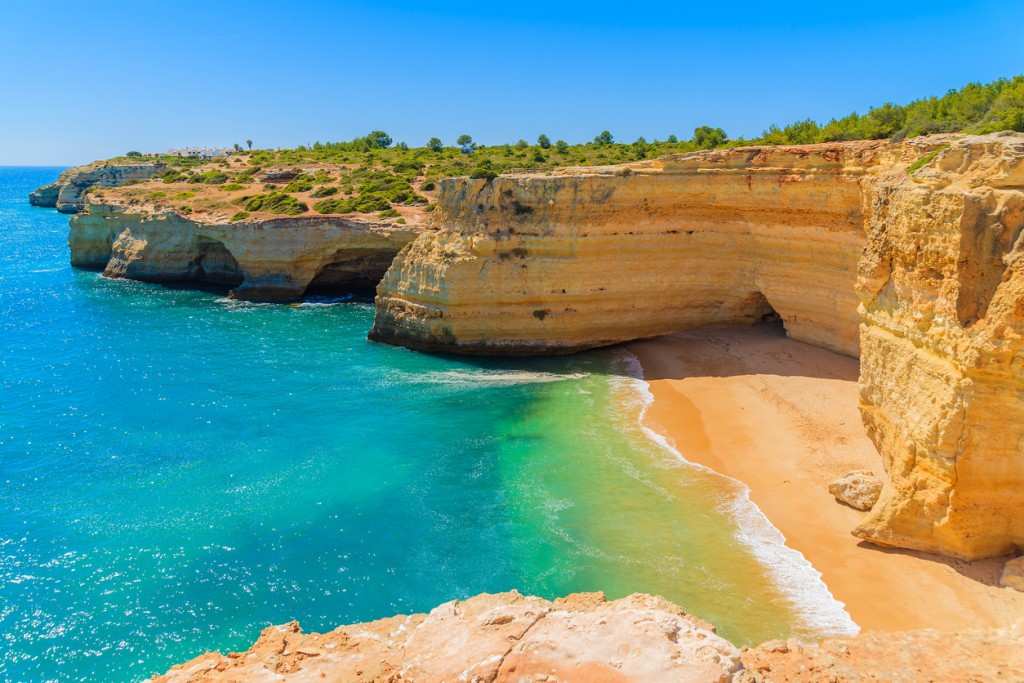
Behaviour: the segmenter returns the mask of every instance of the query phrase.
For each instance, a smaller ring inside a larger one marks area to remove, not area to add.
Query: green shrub
[[[297,179],[288,183],[283,189],[284,192],[294,192],[298,193],[311,191],[313,184],[310,180],[304,179]]]
[[[280,215],[298,215],[308,211],[308,206],[304,203],[287,194],[276,192],[241,198],[241,205],[244,210],[252,212],[260,211]]]
[[[432,191],[436,189],[436,183],[433,181],[427,181],[422,184],[420,189],[423,191]]]
[[[327,186],[319,187],[312,191],[311,197],[316,198],[321,198],[335,195],[339,192],[339,188],[335,187]]]
[[[247,186],[239,183],[230,183],[218,188],[222,191],[229,192],[241,190],[246,189]]]
[[[234,222],[246,219],[250,216],[250,213],[246,211],[240,211],[230,216],[230,222]]]
[[[397,210],[393,209],[389,209],[382,211],[379,215],[380,218],[384,218],[397,217],[401,215]]]
[[[192,208],[188,206],[182,206],[178,211],[183,214],[187,215],[193,212]]]
[[[146,198],[152,199],[156,199],[166,197],[166,193],[161,191],[156,191],[148,194]]]
[[[185,191],[172,196],[172,199],[179,200],[187,199],[195,196],[195,192],[189,191]]]
[[[314,204],[312,209],[322,214],[349,213],[353,211],[351,200],[347,199],[325,199]]]

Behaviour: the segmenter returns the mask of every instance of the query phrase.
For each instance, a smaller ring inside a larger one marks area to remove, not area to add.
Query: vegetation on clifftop
[[[574,145],[539,134],[534,145],[522,139],[512,144],[486,146],[464,133],[447,146],[439,137],[432,137],[421,147],[412,147],[379,130],[348,141],[320,143],[279,150],[252,149],[252,140],[246,140],[247,148],[236,143],[233,153],[212,159],[157,155],[146,160],[164,162],[169,170],[137,189],[122,186],[119,191],[132,201],[144,200],[162,207],[184,210],[183,200],[189,200],[188,208],[196,213],[298,215],[313,211],[322,214],[376,214],[379,219],[412,217],[431,211],[439,179],[458,176],[491,179],[504,172],[523,170],[544,171],[560,167],[609,165],[698,150],[749,145],[803,144],[864,139],[899,139],[934,133],[984,133],[1002,130],[1024,131],[1024,75],[983,84],[973,83],[940,96],[917,100],[905,105],[885,104],[860,115],[856,113],[822,124],[809,119],[780,127],[772,125],[757,139],[729,139],[724,129],[699,125],[687,141],[670,134],[664,141],[640,139],[619,143],[608,129],[599,133],[589,142]],[[165,192],[156,191],[160,183],[172,186]],[[135,153],[119,161],[138,162]]]

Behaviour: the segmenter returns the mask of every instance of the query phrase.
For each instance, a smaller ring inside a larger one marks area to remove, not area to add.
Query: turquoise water
[[[308,302],[299,306],[237,305],[217,293],[113,280],[67,266],[67,217],[27,205],[26,193],[56,177],[58,169],[0,169],[0,678],[13,681],[142,679],[209,649],[244,650],[266,625],[298,619],[307,631],[427,609],[449,599],[512,589],[550,597],[581,590],[604,590],[613,598],[636,591],[660,593],[717,624],[721,633],[740,642],[835,628],[836,608],[823,598],[816,607],[794,597],[793,582],[814,581],[813,573],[785,572],[786,559],[753,526],[734,485],[687,465],[648,438],[638,425],[644,390],[612,350],[558,359],[480,361],[427,355],[365,341],[373,307],[362,302]]]

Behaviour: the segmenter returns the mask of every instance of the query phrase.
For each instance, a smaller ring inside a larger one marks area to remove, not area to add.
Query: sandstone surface
[[[865,470],[858,470],[849,473],[832,482],[829,486],[829,491],[837,500],[860,510],[869,510],[877,501],[883,485],[882,480],[871,471]]]
[[[889,633],[876,632],[864,633],[852,638],[828,639],[820,643],[802,644],[794,640],[769,642],[742,652],[743,669],[734,679],[737,683],[818,682],[850,683],[861,682],[894,683],[1011,681],[1024,680],[1024,630],[1016,623],[1001,629],[942,633],[930,630]]]
[[[373,289],[401,248],[415,238],[419,229],[371,219],[313,215],[229,222],[222,217],[184,215],[174,210],[121,204],[89,197],[88,210],[70,218],[69,241],[72,266],[102,268],[105,276],[157,282],[194,282],[231,286],[233,298],[261,301],[292,301],[313,289]]]
[[[897,143],[876,141],[699,152],[618,167],[567,169],[547,175],[510,175],[489,180],[452,179],[442,182],[434,226],[397,258],[379,287],[372,339],[428,350],[496,354],[562,353],[701,326],[754,322],[777,313],[792,338],[861,358],[862,414],[887,474],[879,502],[854,534],[874,543],[930,551],[967,559],[1006,554],[1024,543],[1024,272],[1019,268],[1024,248],[1018,241],[1024,222],[1024,135],[996,134],[985,136],[933,136]]]
[[[1006,563],[1001,573],[1000,580],[1000,585],[1018,590],[1024,592],[1024,557],[1018,557],[1010,560]]]
[[[604,681],[610,683],[661,681],[728,681],[739,668],[739,650],[716,634],[711,626],[662,598],[638,594],[608,603],[602,594],[577,594],[552,602],[511,592],[445,603],[427,614],[394,617],[369,623],[344,626],[325,634],[303,634],[296,622],[266,629],[247,653],[206,653],[153,679],[164,683],[230,681],[477,681]]]
[[[1024,680],[1024,632],[1018,623],[999,629],[943,633],[930,630],[889,633],[864,633],[855,637],[828,639],[820,643],[778,640],[739,650],[714,633],[713,628],[662,598],[638,594],[607,603],[601,593],[577,594],[550,602],[512,592],[445,603],[430,612],[341,627],[325,634],[303,633],[296,622],[267,628],[249,651],[226,654],[209,652],[152,679],[161,683],[240,683],[244,681],[330,681],[435,683],[440,681],[497,682],[547,681],[621,683],[640,681],[769,683],[789,681],[882,682]]]
[[[56,207],[60,213],[74,214],[85,210],[85,192],[92,187],[115,187],[131,182],[145,181],[166,170],[166,165],[158,162],[108,162],[104,161],[71,168],[63,172],[55,182],[41,187],[29,194],[29,200],[32,205],[46,207]]]

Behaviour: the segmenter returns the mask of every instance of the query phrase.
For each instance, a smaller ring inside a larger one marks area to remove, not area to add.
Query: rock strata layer
[[[63,172],[55,182],[41,187],[30,193],[29,200],[32,205],[44,207],[54,207],[61,213],[74,214],[85,210],[85,192],[93,186],[106,187],[116,187],[127,183],[147,180],[167,169],[166,165],[156,162],[122,163],[97,162],[83,166],[74,167]]]
[[[311,290],[363,289],[368,291],[375,287],[400,249],[416,237],[418,230],[375,220],[317,216],[283,217],[257,221],[198,220],[174,211],[122,206],[90,199],[87,211],[71,217],[69,232],[71,264],[80,267],[102,268],[105,276],[156,282],[195,282],[230,286],[233,298],[258,301],[292,301]]]
[[[1024,135],[998,134],[987,136],[934,136],[893,144],[881,141],[709,151],[616,167],[562,170],[553,174],[443,180],[433,226],[396,259],[378,289],[372,339],[428,350],[488,354],[563,353],[700,326],[749,323],[778,314],[792,338],[861,358],[862,414],[888,474],[879,501],[854,534],[875,543],[938,552],[967,559],[1005,554],[1024,543],[1024,250],[1018,239],[1024,224]]]
[[[995,630],[942,633],[927,631],[864,634],[814,643],[776,640],[742,651],[715,634],[712,627],[662,598],[638,594],[608,603],[600,593],[578,594],[552,602],[511,592],[445,603],[427,614],[401,616],[342,627],[325,634],[303,633],[296,622],[268,628],[248,651],[226,654],[209,652],[152,679],[161,683],[240,683],[244,681],[321,681],[437,683],[443,681],[492,682],[561,682],[598,681],[608,683],[675,681],[688,683],[817,681],[987,681],[1024,679],[1024,634],[1018,624]]]
[[[267,680],[290,681],[517,681],[692,681],[725,682],[739,669],[739,651],[710,626],[660,597],[637,595],[606,603],[603,594],[577,594],[552,602],[511,592],[446,603],[425,614],[402,616],[339,628],[326,634],[303,634],[296,622],[266,629],[247,653],[208,653],[153,679],[164,683]]]

